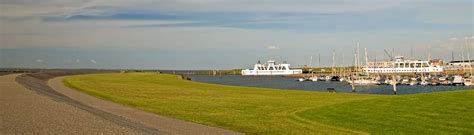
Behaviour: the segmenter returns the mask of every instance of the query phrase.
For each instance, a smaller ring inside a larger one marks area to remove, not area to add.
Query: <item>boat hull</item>
[[[268,75],[287,75],[302,74],[302,70],[242,70],[241,74],[244,75],[249,75],[258,76],[263,75],[261,76]]]
[[[443,72],[444,70],[443,68],[435,67],[427,67],[425,68],[363,68],[363,71],[367,73],[422,73]]]
[[[353,81],[348,81],[350,85],[351,84],[354,83],[354,85],[379,85],[380,83],[380,82],[373,80],[355,80],[352,82]]]

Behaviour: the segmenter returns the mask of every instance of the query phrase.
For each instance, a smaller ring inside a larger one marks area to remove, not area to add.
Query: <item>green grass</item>
[[[250,134],[352,134],[356,133],[395,134],[474,134],[474,94],[473,90],[397,96],[371,95],[298,91],[243,87],[208,84],[182,80],[178,76],[152,73],[117,73],[109,74],[83,75],[67,77],[64,82],[70,87],[94,96],[154,113],[193,122]]]

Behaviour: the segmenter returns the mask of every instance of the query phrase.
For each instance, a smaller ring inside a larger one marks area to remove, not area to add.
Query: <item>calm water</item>
[[[314,82],[308,81],[302,82],[298,82],[296,77],[270,76],[257,76],[259,77],[252,76],[230,75],[213,76],[205,75],[185,75],[194,81],[208,83],[220,84],[227,85],[244,86],[255,87],[270,88],[283,89],[300,90],[313,91],[321,91],[326,92],[328,88],[335,88],[339,92],[344,92],[351,93],[352,91],[351,86],[345,82],[340,82],[322,81]],[[435,86],[415,86],[397,85],[397,94],[409,94],[418,93],[435,92],[444,91],[461,90],[474,89],[474,86],[441,86],[443,85]],[[373,86],[356,86],[356,93],[373,94],[393,94],[393,87],[388,85],[375,85]]]

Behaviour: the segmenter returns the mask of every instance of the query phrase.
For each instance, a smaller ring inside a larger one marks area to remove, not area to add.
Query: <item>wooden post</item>
[[[397,95],[396,82],[395,76],[393,74],[392,77],[392,82],[394,95]]]
[[[355,93],[355,88],[354,79],[354,75],[352,75],[351,78],[351,83],[352,81],[351,85],[352,89],[352,93]]]

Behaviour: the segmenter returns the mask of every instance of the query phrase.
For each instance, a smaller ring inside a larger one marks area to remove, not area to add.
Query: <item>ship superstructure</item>
[[[275,64],[277,63],[273,60],[269,60],[266,64],[261,64],[259,60],[257,64],[255,64],[253,69],[250,69],[242,70],[241,74],[244,75],[287,75],[298,74],[302,74],[302,69],[290,69],[290,64],[285,63],[285,62],[281,64]]]
[[[363,69],[364,72],[369,73],[423,73],[438,72],[442,72],[444,71],[442,63],[435,61],[413,60],[407,60],[402,56],[397,56],[394,61],[367,62],[367,64]]]

